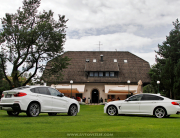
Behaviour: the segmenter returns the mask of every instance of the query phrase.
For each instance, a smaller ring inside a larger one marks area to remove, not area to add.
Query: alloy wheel
[[[39,115],[40,111],[40,107],[38,103],[31,103],[28,109],[27,114],[28,116],[35,117]]]
[[[155,116],[158,118],[162,118],[166,116],[166,112],[164,108],[160,107],[159,107],[155,109]]]
[[[114,116],[112,115],[117,115],[117,110],[115,106],[109,106],[107,110],[108,115]]]
[[[77,115],[77,106],[75,105],[71,105],[69,109],[68,115],[75,116]]]

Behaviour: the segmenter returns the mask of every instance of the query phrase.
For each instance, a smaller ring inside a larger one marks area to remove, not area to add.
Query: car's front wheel
[[[58,114],[56,113],[48,113],[49,116],[56,116]]]
[[[166,117],[166,110],[162,107],[157,107],[154,112],[154,115],[158,118],[162,118]]]
[[[28,116],[33,117],[35,117],[39,115],[40,111],[40,105],[37,103],[31,103],[28,108],[27,112],[26,112]]]
[[[13,111],[7,111],[7,114],[10,116],[18,116],[19,114],[19,112]]]
[[[68,113],[68,115],[72,116],[76,116],[78,111],[78,110],[77,106],[73,104],[73,105],[70,106]]]
[[[107,109],[107,114],[112,116],[117,115],[118,111],[117,113],[117,109],[114,105],[110,105]]]

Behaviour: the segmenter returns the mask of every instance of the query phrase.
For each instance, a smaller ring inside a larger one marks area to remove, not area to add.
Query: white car
[[[180,107],[179,103],[180,101],[174,100],[161,96],[160,95],[160,94],[148,94],[142,93],[144,94],[137,94],[130,97],[125,100],[114,101],[112,102],[106,103],[104,107],[104,113],[107,113],[108,115],[127,114],[139,114],[154,115],[158,118],[168,117],[172,114],[179,114],[180,112]]]
[[[80,106],[78,102],[74,99],[69,98],[64,96],[65,95],[61,93],[55,89],[47,86],[23,86],[25,87],[21,87],[6,91],[3,92],[2,97],[0,103],[0,109],[2,110],[6,110],[8,114],[9,115],[13,115],[17,116],[20,112],[26,112],[28,116],[34,117],[39,115],[39,113],[48,113],[50,116],[55,115],[58,113],[67,113],[72,116],[76,116],[77,114],[80,110]]]

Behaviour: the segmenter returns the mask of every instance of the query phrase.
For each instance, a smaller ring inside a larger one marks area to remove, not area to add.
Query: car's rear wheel
[[[166,110],[162,107],[157,107],[154,112],[154,115],[158,118],[162,118],[166,117]]]
[[[48,113],[49,116],[56,116],[58,114],[56,113]]]
[[[73,104],[73,105],[70,106],[68,113],[68,115],[72,116],[76,116],[78,111],[78,110],[77,106]]]
[[[15,111],[7,111],[7,114],[10,116],[18,116],[19,114],[19,112]]]
[[[26,112],[28,116],[33,117],[35,117],[39,115],[40,111],[40,105],[37,103],[31,103],[28,108],[27,112]]]
[[[107,109],[107,114],[112,116],[117,115],[118,111],[117,113],[117,109],[114,105],[110,105]]]

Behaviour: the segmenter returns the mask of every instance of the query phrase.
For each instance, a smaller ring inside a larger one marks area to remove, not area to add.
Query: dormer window
[[[99,72],[99,76],[102,77],[103,77],[103,72]]]
[[[86,62],[89,62],[89,59],[86,59]]]
[[[114,62],[117,62],[117,59],[114,59]]]
[[[129,61],[125,60],[124,59],[124,63],[127,63]]]
[[[92,71],[88,73],[89,75],[89,77],[117,77],[118,76],[118,72],[110,71],[111,72],[107,71],[106,72],[100,71],[94,71],[96,72]]]
[[[96,77],[98,77],[98,72],[95,72],[94,75]]]
[[[92,77],[94,76],[94,73],[92,72],[91,71],[89,75]]]
[[[114,77],[114,72],[110,72],[110,77]]]
[[[105,76],[108,77],[109,77],[109,72],[105,72]]]
[[[96,59],[93,59],[93,62],[96,62]]]

